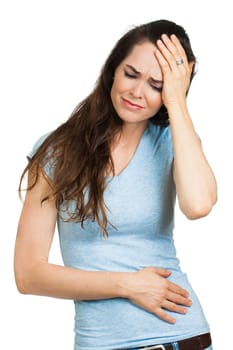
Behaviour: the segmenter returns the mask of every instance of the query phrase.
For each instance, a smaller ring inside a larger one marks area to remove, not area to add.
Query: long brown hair
[[[51,181],[53,194],[58,210],[61,204],[65,205],[66,210],[69,215],[70,220],[81,222],[82,226],[86,219],[96,220],[104,234],[107,235],[107,210],[104,203],[104,192],[106,185],[106,170],[109,169],[114,175],[114,167],[110,150],[113,139],[122,126],[122,122],[113,107],[110,95],[115,70],[118,66],[130,53],[135,45],[145,41],[155,42],[164,34],[170,35],[175,33],[184,48],[189,62],[196,62],[188,36],[183,28],[172,22],[165,20],[160,20],[132,28],[117,42],[105,63],[93,91],[77,106],[67,121],[60,126],[49,135],[30,160],[23,173],[20,182],[20,190],[24,175],[31,169],[36,169],[34,181],[28,190],[34,187],[38,180],[39,171],[47,164],[55,164]],[[152,122],[166,127],[168,123],[168,116],[166,108],[162,106],[158,113],[151,118]],[[75,201],[75,211],[69,214],[69,208],[71,201]],[[192,80],[194,73],[194,67],[190,79]],[[49,198],[44,196],[43,201]]]

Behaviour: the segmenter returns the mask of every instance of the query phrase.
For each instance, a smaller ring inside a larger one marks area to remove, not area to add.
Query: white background
[[[40,135],[55,128],[68,117],[76,104],[90,92],[99,74],[100,69],[111,49],[120,36],[133,25],[163,18],[173,20],[185,27],[191,39],[199,64],[199,69],[191,88],[188,101],[190,110],[196,129],[202,140],[204,149],[218,180],[219,194],[218,203],[208,217],[194,222],[186,220],[177,209],[175,240],[182,267],[187,273],[201,301],[211,328],[215,350],[230,349],[232,336],[232,289],[230,285],[232,277],[231,239],[232,231],[232,151],[233,147],[232,126],[232,34],[230,0],[196,2],[185,0],[158,1],[152,0],[117,1],[25,0],[8,0],[0,2],[0,28],[1,44],[0,63],[1,167],[1,222],[0,245],[0,349],[45,350],[66,350],[73,348],[73,302],[49,298],[19,295],[14,284],[13,265],[13,254],[16,229],[21,207],[17,194],[17,188],[21,172],[26,164],[26,155]],[[57,237],[52,248],[51,261],[61,263]]]

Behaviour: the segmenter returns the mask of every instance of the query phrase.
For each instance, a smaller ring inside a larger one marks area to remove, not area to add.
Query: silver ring
[[[176,64],[179,65],[183,64],[184,62],[182,58],[180,58],[176,60]]]

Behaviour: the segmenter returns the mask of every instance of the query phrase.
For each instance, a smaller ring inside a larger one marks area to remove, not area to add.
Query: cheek
[[[115,83],[113,83],[110,94],[112,102],[114,103],[115,99],[116,93]]]
[[[155,110],[159,110],[163,103],[162,104],[162,100],[161,93],[154,93],[150,95],[147,100],[148,104],[149,105],[151,109]]]
[[[110,94],[112,102],[115,108],[117,108],[116,107],[120,101],[120,96],[125,93],[125,92],[129,90],[129,88],[126,83],[125,80],[121,79],[122,78],[115,77],[115,79],[114,79]]]
[[[117,94],[121,91],[121,85],[117,78],[115,78],[113,82],[113,84],[111,90],[111,97],[113,101],[115,99]]]

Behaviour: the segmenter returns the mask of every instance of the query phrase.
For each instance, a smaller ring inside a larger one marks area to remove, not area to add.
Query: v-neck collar
[[[132,166],[136,160],[141,148],[143,142],[146,134],[147,134],[149,129],[149,124],[151,123],[148,123],[147,127],[146,127],[141,136],[137,146],[134,153],[129,161],[125,167],[116,175],[108,175],[107,178],[111,180],[116,179],[120,179]]]

